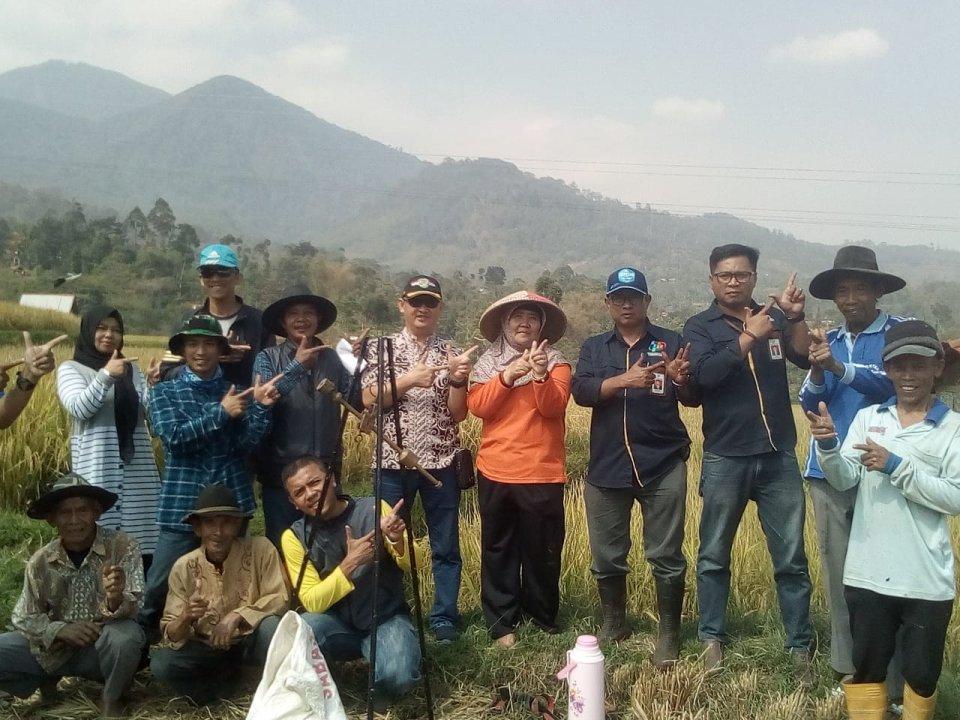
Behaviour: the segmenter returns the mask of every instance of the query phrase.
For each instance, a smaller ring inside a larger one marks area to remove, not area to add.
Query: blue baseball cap
[[[202,248],[199,255],[198,268],[208,266],[214,266],[235,269],[239,270],[240,266],[239,258],[233,249],[223,244],[211,244]]]
[[[641,272],[633,268],[628,267],[624,267],[614,271],[608,278],[605,295],[609,295],[620,290],[631,290],[644,295],[649,295],[647,284],[645,277]]]

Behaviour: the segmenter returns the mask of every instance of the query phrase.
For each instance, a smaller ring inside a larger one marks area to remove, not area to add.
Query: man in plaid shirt
[[[149,407],[153,432],[163,442],[165,461],[158,512],[159,537],[155,554],[147,576],[143,605],[139,620],[149,634],[155,635],[166,598],[168,573],[178,558],[198,547],[197,537],[183,519],[195,506],[202,488],[219,482],[233,491],[243,512],[252,514],[255,508],[252,481],[245,461],[267,433],[271,420],[271,408],[279,397],[275,384],[284,376],[279,374],[263,385],[258,380],[253,387],[241,391],[223,377],[219,362],[221,356],[230,350],[215,318],[203,314],[187,318],[182,328],[169,342],[170,350],[185,359],[186,367],[178,378],[154,386]]]

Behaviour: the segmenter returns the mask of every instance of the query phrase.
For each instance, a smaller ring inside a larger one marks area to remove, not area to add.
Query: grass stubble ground
[[[783,637],[768,554],[754,508],[749,507],[733,551],[733,577],[728,615],[733,642],[728,646],[726,669],[718,674],[706,677],[699,666],[696,627],[695,561],[700,503],[697,487],[702,456],[699,412],[684,409],[683,416],[694,443],[689,462],[685,552],[689,565],[684,611],[682,661],[670,672],[655,671],[649,660],[656,632],[655,599],[651,574],[642,556],[640,516],[634,513],[628,610],[638,632],[618,646],[605,646],[608,718],[650,720],[838,720],[843,717],[842,700],[830,692],[836,687],[828,662],[829,623],[822,592],[812,513],[808,505],[806,546],[815,587],[812,611],[821,649],[817,656],[818,683],[810,690],[801,689],[790,671],[789,659],[782,649]],[[566,498],[566,536],[561,583],[563,633],[552,637],[526,625],[520,629],[518,646],[508,652],[494,648],[487,636],[479,609],[479,519],[475,491],[464,493],[461,505],[461,545],[464,565],[460,604],[464,617],[464,631],[458,642],[441,647],[428,638],[427,662],[432,681],[437,718],[481,718],[495,686],[507,684],[523,692],[557,695],[559,718],[565,715],[565,689],[554,677],[578,634],[598,630],[596,587],[588,569],[590,557],[582,493],[582,479],[588,456],[589,412],[572,404],[567,417],[568,483]],[[67,465],[67,421],[56,400],[52,381],[46,380],[16,427],[0,435],[0,507],[0,579],[0,622],[6,625],[21,584],[23,562],[51,533],[45,524],[28,520],[21,511],[36,493],[38,480]],[[200,709],[165,692],[144,672],[136,678],[130,717],[142,720],[244,719],[252,688],[229,701]],[[61,703],[42,708],[35,697],[0,709],[0,717],[78,720],[96,717],[96,686],[82,681],[63,681]],[[960,716],[960,629],[955,621],[950,628],[937,718],[954,720]],[[347,487],[357,494],[370,492],[370,440],[350,430],[346,442],[345,473]],[[335,676],[349,716],[363,718],[366,669],[358,662],[336,668]],[[382,717],[399,720],[424,717],[422,688],[418,688]],[[428,565],[420,570],[424,604],[429,607],[433,586]],[[145,348],[130,347],[129,355],[139,355],[142,362],[160,352],[152,342]],[[466,443],[475,445],[479,428],[474,420],[462,427]],[[805,454],[806,424],[797,410],[800,458]],[[0,346],[0,359],[17,356],[19,346]],[[503,718],[531,717],[516,709]],[[70,357],[64,348],[57,359]]]

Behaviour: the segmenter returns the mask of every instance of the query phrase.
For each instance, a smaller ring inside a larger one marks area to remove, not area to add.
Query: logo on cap
[[[433,287],[434,285],[431,280],[425,277],[420,277],[410,283],[410,287],[417,287],[423,289],[427,289]]]
[[[636,277],[636,273],[632,269],[628,268],[624,268],[619,271],[617,276],[619,281],[625,283],[631,283],[635,281]]]

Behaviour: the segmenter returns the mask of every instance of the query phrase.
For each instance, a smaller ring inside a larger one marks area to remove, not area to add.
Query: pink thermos
[[[577,638],[575,647],[567,653],[567,661],[565,666],[557,675],[558,679],[566,679],[568,686],[568,720],[605,720],[604,657],[600,649],[598,639],[591,635],[582,635]]]

